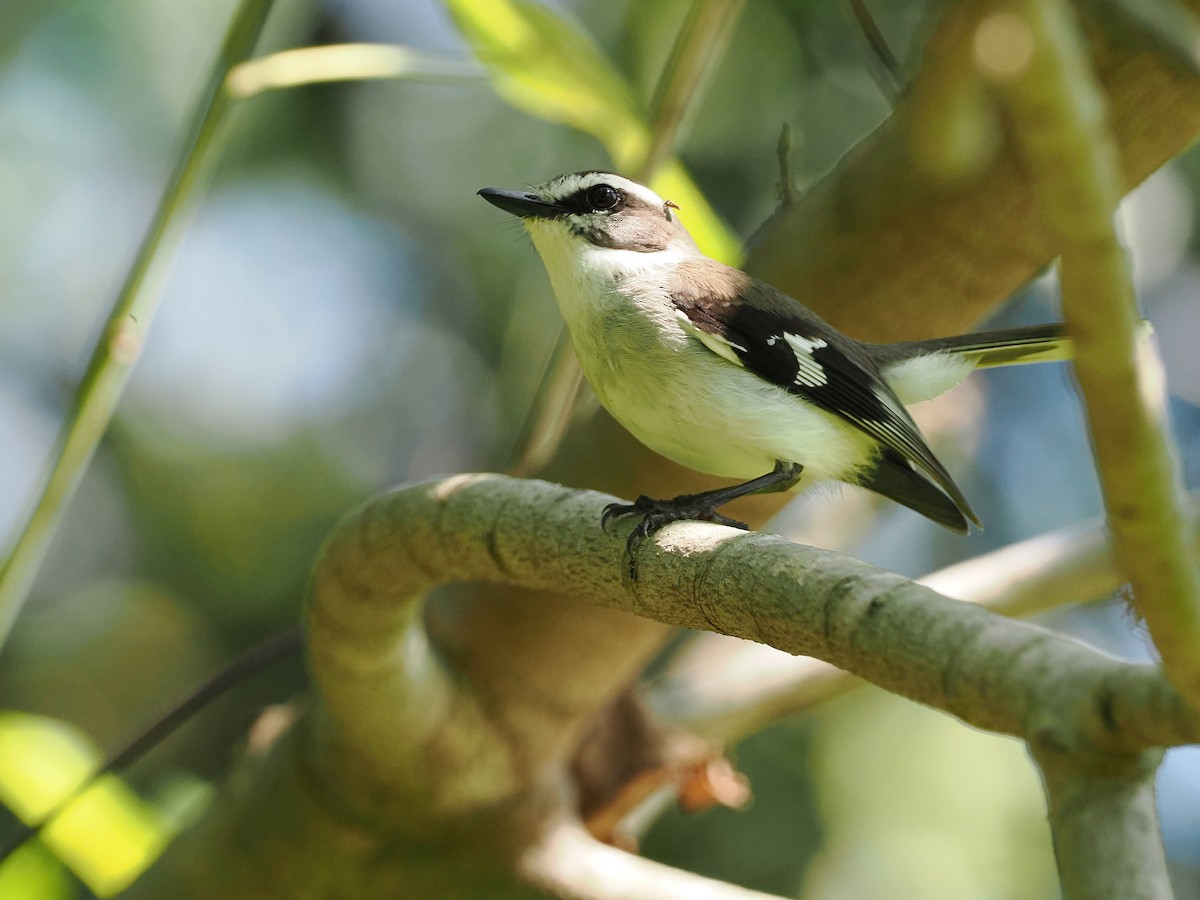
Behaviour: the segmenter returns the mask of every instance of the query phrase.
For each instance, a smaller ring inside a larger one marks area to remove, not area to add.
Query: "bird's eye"
[[[586,198],[589,207],[595,210],[605,211],[614,209],[620,201],[620,194],[616,189],[607,184],[598,184],[590,189],[587,193]]]

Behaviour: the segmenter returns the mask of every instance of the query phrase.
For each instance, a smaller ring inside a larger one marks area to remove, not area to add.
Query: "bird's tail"
[[[898,359],[908,359],[938,352],[970,358],[974,368],[1069,360],[1073,355],[1072,342],[1061,323],[1056,324],[1007,329],[934,339],[908,342],[892,345]]]
[[[894,344],[891,349],[897,359],[909,359],[936,352],[943,352],[972,359],[975,368],[981,368],[1069,360],[1073,358],[1073,343],[1060,322],[1055,324],[998,330],[973,334]],[[1145,339],[1153,333],[1153,327],[1146,319],[1140,322],[1139,337]]]

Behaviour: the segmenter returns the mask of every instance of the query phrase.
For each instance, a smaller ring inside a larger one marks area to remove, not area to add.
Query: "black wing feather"
[[[862,478],[862,485],[909,506],[954,530],[964,530],[966,518],[978,526],[979,520],[947,471],[933,454],[906,409],[884,379],[877,364],[868,351],[783,294],[733,268],[722,267],[726,277],[719,280],[731,288],[723,295],[699,286],[713,283],[712,277],[695,277],[713,272],[707,261],[702,272],[689,273],[688,262],[680,266],[670,286],[672,301],[694,326],[727,342],[746,369],[850,423],[879,442],[884,449],[877,464],[888,472],[867,472]],[[953,502],[954,511],[946,510],[947,503],[935,510],[930,491],[914,492],[912,478],[901,477],[894,469],[904,466],[931,482]],[[823,381],[803,376],[800,359],[785,335],[801,339],[810,347],[809,356],[822,369]]]

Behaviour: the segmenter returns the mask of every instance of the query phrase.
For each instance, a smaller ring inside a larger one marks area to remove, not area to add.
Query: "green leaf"
[[[1200,75],[1200,18],[1193,9],[1175,0],[1088,0],[1088,4],[1104,28],[1117,38],[1136,40],[1163,54],[1165,59],[1190,75]]]
[[[659,195],[676,203],[679,207],[679,217],[702,251],[713,258],[731,265],[740,265],[744,252],[741,242],[729,229],[720,218],[678,160],[670,160],[663,167],[659,175],[652,180],[651,187]]]
[[[110,896],[122,890],[150,865],[173,835],[156,811],[141,800],[117,775],[102,776],[42,830],[42,842],[99,896]],[[0,712],[0,800],[25,822],[40,820],[90,777],[101,761],[95,746],[74,727],[50,718],[12,711]]]
[[[448,7],[479,60],[491,71],[495,90],[511,104],[542,119],[564,123],[598,137],[619,166],[632,166],[648,144],[648,134],[629,87],[587,35],[577,30],[543,6],[521,0],[448,0]]]
[[[562,123],[594,136],[603,144],[617,169],[627,172],[639,170],[651,143],[645,115],[626,81],[591,38],[542,5],[524,0],[446,0],[448,9],[479,60],[488,68],[495,91],[513,106],[542,119]],[[705,253],[733,264],[741,259],[741,242],[730,232],[677,161],[666,164],[651,186],[681,206],[681,217]]]

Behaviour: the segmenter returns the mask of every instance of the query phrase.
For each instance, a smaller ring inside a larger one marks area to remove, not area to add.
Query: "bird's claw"
[[[629,561],[630,580],[637,580],[637,552],[642,542],[673,522],[680,521],[704,521],[749,531],[747,524],[718,513],[715,506],[701,495],[682,495],[673,499],[658,500],[642,495],[633,503],[611,503],[605,506],[601,518],[601,526],[606,529],[609,521],[627,515],[637,513],[643,516],[629,534],[626,545],[626,551]]]
[[[607,530],[608,521],[633,513],[649,513],[658,502],[642,494],[634,503],[610,503],[605,506],[602,512],[601,523],[602,528]]]

